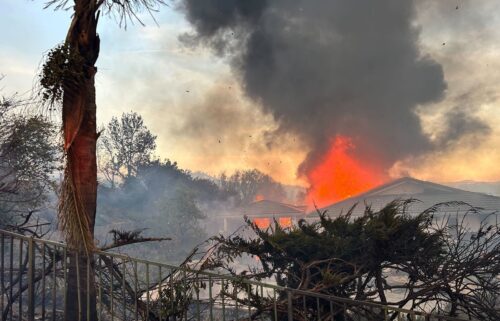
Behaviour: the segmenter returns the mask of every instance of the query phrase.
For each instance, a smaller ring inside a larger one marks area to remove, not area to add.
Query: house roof
[[[261,201],[256,201],[238,209],[237,210],[238,214],[242,215],[246,215],[250,217],[260,216],[258,217],[267,216],[290,216],[305,215],[305,208],[300,206],[296,206],[279,202],[272,201],[268,200],[259,200]]]
[[[353,212],[353,216],[362,215],[364,211],[365,204],[371,206],[373,210],[379,210],[388,203],[395,200],[416,199],[417,201],[409,206],[409,213],[419,213],[428,208],[436,204],[448,202],[459,201],[490,211],[500,211],[500,197],[480,193],[470,192],[426,181],[419,180],[409,177],[405,177],[390,182],[358,195],[333,204],[323,208],[320,210],[325,210],[331,215],[338,215],[346,212],[353,206],[358,204]],[[447,212],[453,212],[466,210],[467,206],[454,205],[445,208]]]

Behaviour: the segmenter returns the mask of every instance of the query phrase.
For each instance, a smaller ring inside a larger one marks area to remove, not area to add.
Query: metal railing
[[[33,238],[6,231],[0,230],[0,284],[1,288],[0,305],[3,321],[28,320],[73,320],[71,310],[76,308],[79,316],[83,310],[84,320],[118,320],[156,320],[160,321],[209,320],[238,321],[249,320],[304,320],[361,321],[394,320],[459,321],[460,319],[435,315],[367,302],[358,301],[272,285],[206,271],[202,271],[134,258],[119,254],[97,251],[89,259],[71,251],[63,243]]]

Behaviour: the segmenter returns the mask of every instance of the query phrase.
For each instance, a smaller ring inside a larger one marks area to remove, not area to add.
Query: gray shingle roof
[[[253,202],[246,206],[238,209],[237,212],[241,215],[246,215],[250,217],[255,216],[293,216],[304,215],[305,212],[303,207],[288,204],[267,200],[262,200],[260,201]]]

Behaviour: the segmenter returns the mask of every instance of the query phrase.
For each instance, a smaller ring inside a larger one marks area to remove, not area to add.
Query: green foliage
[[[9,157],[4,158],[8,166],[15,170],[17,179],[25,181],[31,180],[36,181],[47,180],[48,176],[56,169],[57,153],[57,148],[55,145],[55,139],[57,132],[54,125],[41,116],[26,117],[26,116],[18,115],[10,119],[10,133],[4,137],[5,141],[2,141],[4,150],[8,150]]]
[[[431,230],[432,216],[426,212],[413,218],[404,212],[405,202],[392,202],[379,211],[374,213],[368,206],[364,216],[357,218],[351,218],[349,213],[332,219],[324,213],[319,213],[319,221],[315,223],[307,223],[303,220],[296,226],[290,229],[285,229],[275,224],[272,229],[262,230],[249,220],[247,222],[258,238],[247,238],[240,236],[233,236],[228,238],[218,237],[217,241],[221,243],[219,254],[240,255],[244,253],[259,257],[264,272],[261,277],[275,277],[280,285],[301,289],[322,288],[321,293],[345,296],[350,296],[357,293],[362,296],[358,277],[365,276],[373,281],[377,273],[388,266],[399,265],[419,275],[428,273],[422,269],[420,262],[432,262],[441,255],[440,231]],[[369,280],[365,286],[369,285]]]
[[[318,222],[310,223],[303,220],[291,228],[281,228],[278,223],[265,230],[260,230],[250,219],[247,223],[254,236],[246,237],[240,235],[220,236],[213,239],[218,244],[218,250],[212,261],[213,267],[221,268],[238,277],[258,280],[275,279],[278,285],[359,300],[365,300],[402,307],[410,307],[415,310],[432,308],[434,312],[451,316],[465,314],[481,320],[497,320],[500,316],[496,301],[500,294],[500,226],[494,217],[484,216],[479,209],[471,207],[452,225],[438,225],[434,217],[444,207],[454,205],[467,206],[463,203],[438,204],[419,214],[410,214],[408,208],[414,200],[391,202],[377,212],[367,206],[362,217],[352,217],[353,208],[344,215],[332,217],[320,212]],[[251,267],[246,271],[238,270],[234,262],[247,255],[259,257],[259,267]],[[303,304],[309,311],[304,320],[316,320],[318,306],[312,301]],[[473,222],[483,216],[478,230],[471,230],[465,222],[470,218]],[[358,311],[363,316],[371,320],[379,319],[381,315],[364,314]],[[340,313],[335,320],[345,320],[346,315]]]
[[[206,234],[198,222],[206,217],[201,211],[196,203],[195,193],[182,184],[176,187],[174,193],[166,193],[167,195],[158,202],[158,206],[160,213],[158,218],[162,221],[160,223],[168,229],[168,233],[178,238],[183,238],[187,235],[193,235],[202,236]]]
[[[69,44],[65,43],[54,48],[47,53],[47,58],[43,65],[41,73],[39,76],[39,82],[41,86],[39,95],[40,94],[43,102],[47,103],[51,106],[62,101],[62,98],[65,91],[74,89],[84,78],[84,59],[80,55],[77,50],[73,50]]]
[[[159,299],[155,302],[153,307],[159,309],[159,318],[164,320],[177,319],[181,320],[186,313],[186,312],[192,304],[195,293],[200,291],[201,288],[206,288],[206,284],[202,282],[193,285],[188,282],[177,281],[171,284],[169,288],[164,288],[160,293]]]
[[[4,219],[11,220],[18,214],[25,214],[40,207],[47,199],[48,193],[54,189],[54,183],[52,175],[54,171],[58,169],[58,163],[59,153],[55,143],[57,132],[54,125],[41,116],[27,116],[10,112],[0,117],[0,214]]]
[[[145,256],[149,259],[172,262],[182,261],[196,245],[205,240],[207,236],[203,227],[206,217],[207,203],[217,198],[218,187],[209,181],[193,178],[189,173],[178,168],[176,162],[164,161],[153,161],[139,167],[136,175],[124,179],[121,184],[113,188],[101,184],[98,191],[98,212],[103,214],[97,216],[97,225],[118,229],[145,229],[145,236],[162,236],[171,237],[173,240],[160,245],[156,244],[143,244],[139,246],[132,246],[128,248],[130,255]],[[123,225],[115,225],[118,221]]]

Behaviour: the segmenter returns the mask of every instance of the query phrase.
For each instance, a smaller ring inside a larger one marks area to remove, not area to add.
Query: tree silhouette
[[[124,180],[136,175],[138,171],[139,166],[150,163],[152,159],[152,155],[156,147],[156,136],[152,134],[144,124],[142,116],[134,112],[123,113],[120,119],[113,117],[104,130],[100,143],[101,156],[102,160],[100,168],[105,177],[114,189],[117,178]]]

